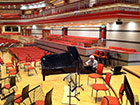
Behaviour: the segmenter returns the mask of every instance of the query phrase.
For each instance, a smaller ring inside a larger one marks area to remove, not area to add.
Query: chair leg
[[[18,74],[18,75],[20,78],[21,79],[22,79],[19,73]]]
[[[91,96],[93,96],[93,87],[92,89]]]
[[[96,96],[95,102],[96,104],[97,100],[98,91],[96,91]]]
[[[87,85],[89,85],[89,77],[88,75],[87,81]]]
[[[96,84],[97,80],[95,77],[95,82]]]
[[[105,91],[106,96],[107,96],[107,92]]]
[[[38,74],[35,68],[34,69],[36,73],[37,74]]]
[[[111,96],[110,90],[108,88],[109,94]]]

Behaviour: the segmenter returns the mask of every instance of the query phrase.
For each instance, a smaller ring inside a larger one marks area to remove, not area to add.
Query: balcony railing
[[[93,3],[91,7],[91,5],[89,0],[82,0],[72,3],[57,7],[44,10],[43,10],[37,14],[33,14],[33,13],[29,15],[22,15],[21,18],[34,18],[39,17],[37,18],[42,17],[49,16],[59,14],[70,12],[74,12],[75,14],[80,15],[80,12],[77,10],[84,10],[96,7],[104,6],[118,3],[129,4],[133,4],[138,5],[139,3],[140,5],[139,0],[95,0],[97,1]],[[101,9],[103,10],[99,9],[95,10],[90,10],[88,13],[108,11],[111,9],[119,10],[134,11],[139,11],[139,8],[123,7],[124,6],[116,8],[114,8],[110,7],[110,8],[106,9]],[[17,17],[11,16],[6,18],[19,18],[21,17],[15,16]],[[3,17],[5,18],[7,17]],[[1,17],[2,19],[2,16]]]

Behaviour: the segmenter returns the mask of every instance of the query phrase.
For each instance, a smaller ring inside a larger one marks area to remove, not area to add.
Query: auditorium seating
[[[68,44],[77,46],[86,47],[91,47],[92,45],[96,45],[99,39],[97,38],[82,37],[80,36],[66,36],[62,37],[59,35],[49,35],[51,36],[47,36],[47,40],[57,42]]]
[[[8,14],[1,14],[1,18],[6,19],[14,19],[21,18],[20,14],[15,14],[17,13],[13,14],[14,13],[10,14],[6,13]]]
[[[118,50],[129,52],[136,52],[136,50],[134,49],[124,48],[120,47],[110,46],[109,49],[113,49]]]
[[[2,38],[0,38],[0,47],[2,43],[4,44],[8,44],[9,45],[13,43],[15,44],[19,44],[20,42],[16,40],[12,39]]]
[[[37,59],[39,59],[45,54],[50,54],[50,53],[39,48],[34,46],[30,46],[32,47],[23,47],[9,48],[9,49],[11,52],[12,53],[16,55],[19,61],[26,61],[26,56],[27,56],[31,57],[33,61]]]

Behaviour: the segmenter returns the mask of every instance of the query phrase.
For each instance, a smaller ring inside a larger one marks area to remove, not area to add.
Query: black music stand
[[[70,53],[71,53],[71,57],[72,55],[74,60],[73,65],[75,65],[76,69],[76,73],[77,73],[79,77],[75,76],[78,77],[76,79],[78,79],[78,83],[77,80],[76,81],[77,87],[79,87],[83,90],[85,89],[81,87],[84,85],[80,83],[80,71],[85,69],[84,68],[82,61],[76,48],[76,47],[69,46],[67,48]]]
[[[76,96],[80,94],[80,92],[77,92],[77,85],[76,80],[77,82],[76,78],[77,80],[77,74],[73,74],[75,75],[73,79],[72,76],[74,75],[70,74],[66,76],[63,80],[64,82],[64,80],[68,80],[69,91],[69,95],[66,97],[69,97],[69,105],[71,105],[71,98],[73,97],[77,99],[79,101],[81,100]],[[75,90],[75,94],[73,95],[70,93],[74,92]]]

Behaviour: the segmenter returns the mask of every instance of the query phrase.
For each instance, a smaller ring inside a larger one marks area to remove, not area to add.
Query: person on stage
[[[85,66],[86,64],[85,68],[88,70],[93,71],[91,72],[96,72],[96,70],[98,63],[94,56],[92,54],[89,58],[89,60],[85,62]]]

